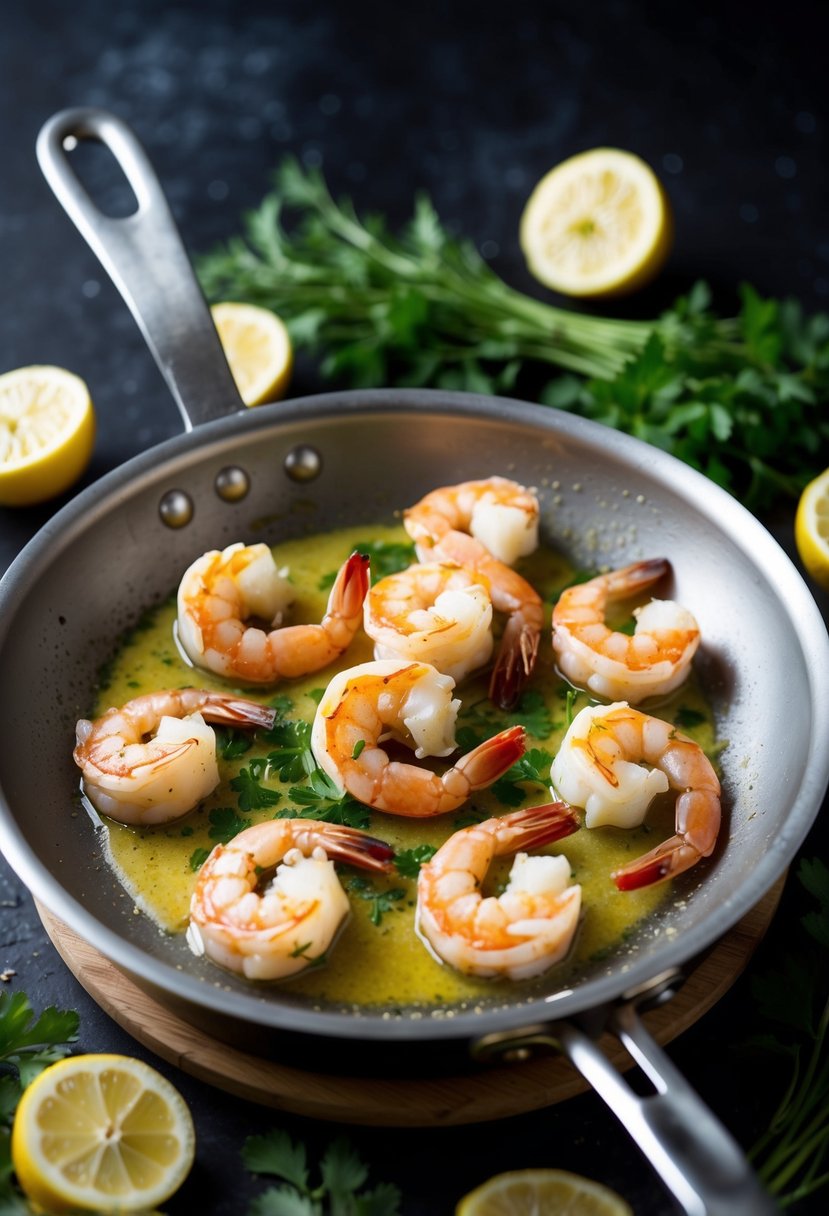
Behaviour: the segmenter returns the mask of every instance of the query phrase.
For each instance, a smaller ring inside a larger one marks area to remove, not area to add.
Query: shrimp
[[[219,777],[215,754],[215,735],[208,722],[221,723],[237,727],[270,729],[276,712],[255,702],[196,688],[160,691],[139,696],[119,708],[112,707],[96,720],[79,719],[76,729],[75,763],[81,768],[84,793],[99,812],[126,824],[143,825],[164,823],[187,814],[218,785]]]
[[[581,887],[568,885],[571,867],[565,856],[529,856],[525,851],[518,852],[505,890],[499,897],[482,895],[481,888],[493,858],[560,840],[579,828],[578,820],[566,804],[558,802],[498,816],[455,832],[419,871],[416,928],[440,959],[466,974],[519,980],[539,974],[563,958],[571,945],[580,915]]]
[[[238,542],[220,551],[210,551],[195,561],[184,574],[178,590],[178,636],[185,653],[194,664],[228,678],[252,683],[273,684],[284,678],[295,678],[328,666],[346,650],[362,622],[362,603],[368,588],[368,558],[354,552],[338,572],[322,623],[282,627],[283,616],[290,602],[289,584],[277,569],[270,549],[264,544],[246,546]],[[244,624],[252,616],[269,623],[270,629]]]
[[[512,709],[535,666],[543,620],[542,601],[533,587],[509,566],[520,557],[533,552],[538,543],[539,504],[535,493],[501,476],[466,482],[433,491],[404,513],[404,526],[416,544],[419,561],[448,560],[470,567],[478,579],[487,578],[494,609],[509,616],[490,681],[490,696],[501,708]]]
[[[625,828],[639,826],[653,797],[670,789],[677,792],[674,836],[611,875],[620,890],[630,890],[673,878],[713,852],[721,823],[720,783],[710,762],[699,745],[677,731],[673,725],[621,703],[587,708],[575,716],[551,768],[552,793],[586,810],[586,828],[609,824]]]
[[[489,661],[493,646],[491,629],[492,609],[488,588],[472,571],[452,563],[424,563],[383,578],[371,588],[364,603],[364,629],[375,642],[375,660],[398,658],[430,663],[457,682]]]
[[[670,571],[670,563],[664,559],[653,559],[628,566],[565,589],[553,610],[553,644],[561,673],[573,683],[611,701],[624,698],[630,703],[638,703],[648,697],[673,691],[686,678],[700,639],[699,627],[692,614],[673,600],[654,600],[634,610],[636,625],[633,635],[613,631],[604,623],[607,604],[629,598],[648,587]]]
[[[505,730],[476,747],[440,776],[426,768],[391,759],[381,744],[390,740],[414,750],[416,758],[448,756],[455,748],[454,728],[460,701],[451,699],[454,681],[428,664],[386,660],[363,664],[335,675],[320,701],[312,728],[311,747],[318,764],[338,786],[366,805],[395,815],[417,818],[436,816],[459,807],[473,791],[487,787],[521,757],[525,746],[525,731],[519,726]]]
[[[251,979],[280,979],[320,963],[349,913],[349,901],[334,870],[334,861],[384,873],[391,869],[393,850],[384,842],[353,828],[305,819],[283,819],[263,822],[244,829],[226,845],[218,844],[201,867],[191,902],[187,939],[192,951]],[[270,874],[270,880],[263,890],[263,876]]]

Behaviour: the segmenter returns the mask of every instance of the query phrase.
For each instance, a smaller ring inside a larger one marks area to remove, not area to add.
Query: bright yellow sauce
[[[340,872],[350,897],[351,915],[325,962],[286,982],[312,1002],[344,1006],[443,1006],[515,995],[516,984],[469,979],[437,961],[414,932],[416,879],[369,875],[360,895],[361,876],[348,868]],[[222,826],[238,818],[237,829],[274,816],[292,804],[289,791],[294,782],[281,783],[275,773],[264,776],[263,784],[283,795],[275,808],[241,814],[230,781],[257,756],[265,756],[273,745],[258,742],[238,760],[219,760],[221,783],[214,793],[186,818],[156,829],[128,827],[106,820],[111,863],[138,907],[168,933],[184,933],[199,862],[215,844]],[[618,891],[610,877],[611,870],[647,850],[672,831],[672,805],[668,801],[650,809],[645,825],[632,831],[610,828],[581,830],[548,850],[565,853],[583,893],[583,919],[569,960],[544,976],[519,986],[527,995],[558,990],[575,967],[608,952],[669,895],[668,883],[627,893]],[[226,682],[190,666],[180,655],[174,636],[175,606],[172,601],[153,612],[126,640],[107,670],[95,713],[155,689],[189,685],[235,691],[278,707],[285,718],[313,720],[319,693],[337,670],[372,659],[372,642],[361,631],[339,665],[272,689],[231,689]],[[406,542],[402,527],[351,528],[275,546],[276,564],[288,567],[297,593],[291,622],[320,621],[328,598],[322,579],[337,569],[358,542],[373,541]],[[420,822],[374,812],[368,829],[400,851],[425,843],[438,847],[467,815],[483,818],[510,810],[488,790],[455,813]],[[554,754],[566,730],[567,687],[554,670],[551,645],[542,643],[540,660],[528,688],[541,691],[555,727],[545,738],[530,737],[528,744]],[[655,711],[670,721],[681,712],[684,730],[708,749],[715,744],[711,716],[694,678]],[[541,549],[519,567],[546,600],[548,619],[556,592],[573,574],[559,554]],[[463,704],[459,726],[470,705],[488,709],[485,681],[477,679],[458,688]],[[548,790],[528,785],[523,807],[550,801]],[[511,723],[507,715],[495,716],[490,734]],[[493,883],[506,876],[508,858],[492,874]],[[572,710],[573,714],[590,702],[580,693]],[[701,722],[687,727],[688,711]],[[378,916],[377,898],[388,895]]]

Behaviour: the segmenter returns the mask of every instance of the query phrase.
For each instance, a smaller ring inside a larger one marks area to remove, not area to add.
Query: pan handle
[[[155,172],[137,137],[121,119],[100,108],[75,108],[58,112],[43,125],[37,140],[37,159],[50,187],[103,266],[128,305],[182,414],[185,430],[244,408],[229,368],[210,313]],[[134,213],[122,218],[109,217],[97,207],[71,165],[68,154],[76,140],[97,140],[111,152],[135,194],[138,205]]]
[[[473,1055],[482,1060],[525,1058],[540,1048],[563,1053],[605,1102],[638,1146],[687,1216],[779,1216],[780,1208],[763,1188],[735,1140],[704,1103],[646,1029],[637,1011],[638,1000],[630,1000],[613,1007],[606,1019],[593,1020],[590,1031],[605,1029],[616,1036],[651,1083],[655,1092],[640,1097],[597,1045],[590,1032],[573,1023],[564,1021],[519,1032],[488,1036],[473,1046]],[[661,997],[670,995],[666,986]]]

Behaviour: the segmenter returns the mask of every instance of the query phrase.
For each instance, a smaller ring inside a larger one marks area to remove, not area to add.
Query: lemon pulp
[[[287,390],[293,364],[293,354],[288,332],[282,320],[274,313],[262,307],[236,302],[223,302],[212,306],[211,311],[227,360],[243,401],[248,407],[279,399]]]
[[[190,1112],[176,1088],[152,1067],[132,1057],[104,1054],[69,1057],[43,1071],[23,1093],[16,1112],[12,1135],[12,1161],[19,1181],[29,1198],[54,1214],[82,1209],[94,1211],[144,1211],[166,1200],[180,1186],[194,1161],[195,1137]]]
[[[557,165],[541,179],[528,200],[520,224],[520,242],[530,271],[544,284],[567,295],[598,298],[631,292],[658,274],[670,250],[673,231],[669,204],[661,184],[649,166],[637,156],[619,149],[599,148],[579,154]]]
[[[91,457],[95,432],[94,411],[87,386],[78,376],[60,367],[36,365],[13,370],[0,376],[0,505],[25,506],[45,501],[67,490],[83,473]]]
[[[552,1216],[559,1213],[569,1216],[633,1216],[632,1209],[618,1194],[601,1184],[567,1171],[552,1169],[524,1169],[496,1175],[462,1198],[456,1208],[456,1216]]]

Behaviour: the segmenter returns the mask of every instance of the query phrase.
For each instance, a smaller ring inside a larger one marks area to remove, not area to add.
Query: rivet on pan
[[[245,470],[237,466],[228,466],[221,469],[216,477],[215,488],[217,495],[226,502],[237,502],[244,498],[250,490],[250,479]]]
[[[316,448],[306,444],[300,444],[291,450],[285,458],[284,465],[285,471],[288,477],[297,482],[309,482],[318,477],[322,470],[322,457]]]
[[[187,493],[180,490],[170,490],[161,499],[159,505],[159,514],[163,522],[169,527],[175,529],[186,526],[192,519],[194,512],[193,502]]]

